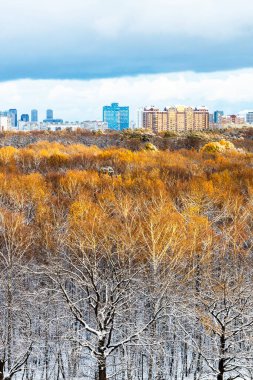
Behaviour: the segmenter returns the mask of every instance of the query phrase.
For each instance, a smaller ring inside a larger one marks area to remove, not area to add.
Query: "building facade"
[[[108,129],[108,124],[106,122],[100,121],[94,120],[96,121],[71,122],[51,123],[47,121],[48,122],[27,122],[19,121],[18,126],[18,130],[21,131],[26,131],[47,130],[52,131],[69,130],[73,130],[82,129],[92,131],[103,131],[107,129]]]
[[[246,122],[249,124],[253,124],[253,111],[251,111],[247,113],[246,116]]]
[[[5,112],[0,112],[0,130],[1,132],[11,130],[12,126],[12,119],[10,115]]]
[[[224,116],[224,112],[220,110],[221,111],[217,110],[215,112],[214,110],[213,118],[213,122],[216,124],[220,124],[221,122],[222,117]]]
[[[53,119],[53,110],[51,109],[47,109],[46,114],[46,119],[51,120],[49,119]]]
[[[241,125],[245,124],[245,118],[238,115],[229,115],[227,116],[222,116],[221,121],[221,125],[231,125],[235,124],[237,125]]]
[[[61,124],[63,123],[63,119],[45,119],[44,118],[43,123],[56,124]]]
[[[8,112],[11,119],[11,126],[15,128],[16,127],[17,127],[18,120],[17,115],[17,109],[9,109],[9,111]]]
[[[24,122],[29,122],[29,115],[27,114],[22,114],[20,120]]]
[[[38,122],[38,110],[34,109],[32,110],[31,111],[31,122]]]
[[[155,133],[158,133],[168,131],[179,131],[177,132],[200,130],[205,130],[209,129],[209,113],[207,109],[203,107],[199,109],[195,108],[182,106],[166,108],[162,111],[157,108],[153,106],[149,108],[145,108],[142,112],[142,117],[139,118],[142,120],[142,128],[146,129],[151,130]]]
[[[127,106],[121,106],[120,107],[118,103],[112,103],[111,106],[104,106],[103,109],[103,121],[108,123],[108,128],[114,130],[121,130],[128,129],[129,127],[129,107]]]

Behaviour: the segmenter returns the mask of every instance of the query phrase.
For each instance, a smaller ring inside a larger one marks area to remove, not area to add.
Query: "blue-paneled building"
[[[253,124],[253,111],[251,111],[247,113],[246,116],[246,122],[250,124]]]
[[[49,120],[53,119],[53,110],[51,109],[47,109],[46,114],[46,119]]]
[[[118,103],[112,103],[111,106],[104,106],[103,109],[103,121],[108,123],[108,128],[114,130],[123,130],[129,128],[129,107],[127,106],[121,106],[120,107]]]
[[[20,120],[24,122],[29,122],[29,115],[27,114],[23,114],[22,113],[21,118]]]
[[[222,116],[224,116],[224,113],[225,112],[221,111],[218,110],[214,112],[214,116],[213,119],[214,123],[219,124],[221,121]]]
[[[31,111],[31,122],[38,122],[38,110],[34,109],[32,110]]]
[[[17,121],[18,123],[17,116],[17,109],[9,109],[9,115],[11,119],[11,120],[12,127],[17,127]]]

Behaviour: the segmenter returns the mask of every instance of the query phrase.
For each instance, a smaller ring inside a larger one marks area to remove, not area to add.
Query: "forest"
[[[20,148],[9,146],[0,149],[0,380],[76,380],[80,379],[99,380],[216,380],[253,379],[253,173],[253,154],[222,140],[218,143],[209,143],[200,149],[160,150],[148,143],[145,149],[134,151],[123,148],[101,148],[76,144],[42,141]]]

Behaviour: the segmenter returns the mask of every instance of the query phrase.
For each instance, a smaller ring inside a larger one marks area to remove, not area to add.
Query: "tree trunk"
[[[219,373],[217,376],[217,380],[222,380],[224,379],[225,367],[225,362],[224,358],[226,350],[225,346],[226,342],[225,333],[225,327],[223,324],[222,329],[222,334],[220,338],[220,352],[221,356],[219,360],[219,363],[218,367]]]
[[[224,368],[224,360],[223,358],[219,360],[219,374],[217,376],[217,380],[223,380],[224,378],[225,369]]]
[[[99,371],[99,375],[98,379],[101,380],[107,380],[106,373],[106,366],[105,359],[101,359],[103,360],[99,360],[99,364],[98,367]]]
[[[0,380],[3,380],[4,378],[4,361],[0,360]]]
[[[8,307],[7,312],[7,366],[9,372],[11,369],[12,346],[12,336],[13,316],[13,302],[12,281],[12,268],[11,268],[9,273],[9,269],[7,272],[7,303]]]
[[[104,349],[105,345],[105,338],[103,337],[98,343],[98,353],[97,357],[98,363],[98,380],[107,380],[106,373],[106,361]]]

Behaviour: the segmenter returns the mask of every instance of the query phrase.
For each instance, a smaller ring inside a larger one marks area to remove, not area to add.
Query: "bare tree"
[[[14,214],[3,212],[0,215],[0,298],[1,310],[0,319],[1,323],[0,332],[0,379],[10,379],[19,371],[26,362],[31,353],[32,348],[31,329],[31,317],[29,308],[28,293],[29,295],[27,284],[25,267],[22,266],[24,257],[29,251],[31,244],[31,237],[29,231],[26,227],[23,217],[19,214]]]
[[[194,348],[202,357],[206,365],[211,373],[216,376],[217,380],[222,380],[226,379],[233,380],[237,378],[244,379],[248,379],[250,372],[253,368],[252,362],[253,356],[252,344],[253,332],[253,303],[251,274],[245,264],[239,267],[238,260],[235,260],[231,257],[218,257],[216,261],[205,266],[205,276],[202,277],[201,287],[196,299],[196,292],[195,295],[195,306],[189,305],[189,319],[195,314],[198,321],[199,331],[202,335],[202,343],[201,348],[198,342],[194,340],[191,329],[188,332],[188,338]]]
[[[47,270],[50,277],[61,293],[72,315],[79,324],[79,328],[75,335],[71,332],[70,338],[76,341],[83,349],[88,349],[98,364],[98,380],[107,380],[107,369],[106,362],[108,357],[129,343],[136,341],[153,323],[162,309],[163,291],[154,302],[155,307],[151,318],[134,321],[141,305],[145,308],[146,296],[147,272],[144,263],[139,262],[136,256],[130,258],[126,253],[118,250],[114,238],[109,242],[108,237],[90,250],[79,237],[72,234],[71,241],[67,241],[67,248]]]

